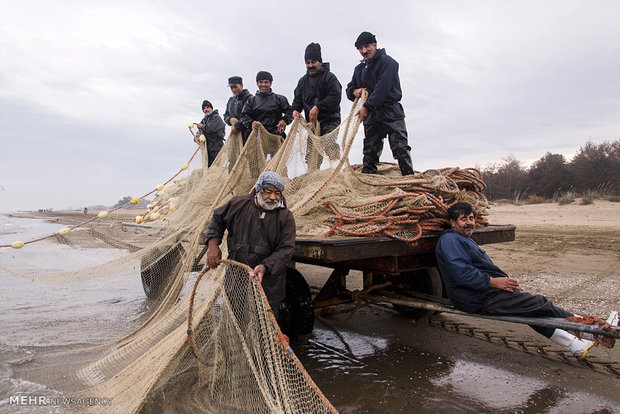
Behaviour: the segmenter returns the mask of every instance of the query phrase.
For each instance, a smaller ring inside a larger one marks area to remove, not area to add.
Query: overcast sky
[[[399,62],[404,105],[415,169],[480,166],[500,161],[509,154],[530,163],[549,151],[571,157],[587,141],[599,142],[620,139],[620,1],[552,1],[282,1],[67,1],[0,0],[0,211],[46,208],[77,208],[97,204],[112,205],[125,195],[140,196],[175,173],[195,149],[186,124],[202,119],[201,101],[208,98],[223,115],[230,93],[226,81],[230,75],[241,75],[252,94],[256,91],[255,72],[268,69],[274,76],[273,90],[292,99],[294,87],[305,71],[303,55],[307,43],[320,42],[323,56],[345,88],[360,57],[353,44],[361,30],[375,33],[379,46]],[[361,162],[361,145],[352,150],[352,161]],[[343,97],[343,115],[350,111],[350,102]],[[387,145],[382,160],[392,160]]]

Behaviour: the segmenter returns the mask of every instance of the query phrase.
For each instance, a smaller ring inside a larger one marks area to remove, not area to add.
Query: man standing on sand
[[[198,128],[202,131],[206,139],[206,147],[208,159],[207,166],[209,167],[214,161],[222,147],[224,142],[225,130],[225,125],[217,110],[214,110],[212,104],[206,99],[202,104],[202,110],[205,115],[201,122],[196,124]]]
[[[268,72],[260,70],[257,74],[256,79],[258,90],[255,96],[249,97],[244,106],[239,122],[236,123],[234,129],[244,132],[254,129],[258,129],[261,124],[270,133],[286,137],[285,130],[286,126],[292,122],[292,110],[290,104],[285,96],[274,93],[271,88],[273,81],[273,76]]]
[[[276,172],[266,171],[260,175],[252,192],[249,194],[232,197],[228,202],[214,211],[212,219],[205,236],[208,247],[206,264],[210,268],[217,268],[223,255],[219,247],[226,229],[228,230],[227,245],[230,259],[244,263],[253,269],[252,276],[257,276],[277,320],[281,302],[286,296],[286,270],[293,253],[296,232],[293,214],[288,209],[283,195],[284,185],[280,176]],[[225,282],[225,289],[228,295],[230,289]]]
[[[243,79],[239,76],[233,76],[228,79],[228,85],[230,88],[233,95],[228,101],[226,111],[224,114],[224,119],[225,123],[232,127],[231,133],[237,132],[235,126],[240,119],[242,110],[248,98],[253,95],[248,90],[243,88]],[[244,145],[246,143],[250,131],[246,131],[247,133],[242,134],[242,139]]]
[[[320,135],[328,134],[338,127],[341,121],[340,107],[342,88],[340,83],[334,74],[330,72],[328,63],[323,64],[320,45],[316,43],[311,43],[306,47],[304,56],[307,72],[299,81],[294,93],[294,98],[292,104],[293,118],[297,118],[303,109],[307,121],[313,123],[319,122],[320,127]],[[336,144],[335,148],[325,148],[330,158],[339,159],[339,152]],[[319,167],[323,159],[320,154],[317,160],[318,165],[312,167]],[[311,144],[309,140],[309,153]]]
[[[448,209],[451,228],[442,233],[437,243],[435,253],[440,274],[449,298],[457,309],[465,312],[489,315],[518,316],[535,318],[540,317],[566,318],[575,315],[571,312],[556,306],[544,296],[531,294],[520,290],[517,282],[497,267],[471,237],[475,223],[475,208],[467,203],[456,203]],[[561,329],[530,325],[534,330],[570,351],[579,360],[584,359],[594,342],[586,339],[581,339]],[[612,325],[618,326],[618,312],[612,312],[608,321]],[[583,338],[592,336],[587,334],[582,334]]]
[[[385,49],[377,49],[377,44],[375,36],[368,32],[362,32],[355,42],[355,46],[364,59],[355,67],[353,77],[346,90],[347,97],[352,101],[361,96],[363,90],[368,93],[368,97],[364,105],[356,114],[363,120],[365,136],[363,146],[363,164],[362,173],[373,174],[377,173],[377,167],[383,148],[383,141],[387,134],[393,156],[398,162],[402,175],[410,175],[414,173],[405,121],[404,110],[400,102],[402,94],[398,72],[399,65],[395,60],[386,54]]]

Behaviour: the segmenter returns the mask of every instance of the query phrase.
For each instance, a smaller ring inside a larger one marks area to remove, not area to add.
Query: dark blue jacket
[[[346,90],[347,96],[352,102],[356,99],[352,92],[359,88],[366,88],[369,94],[367,101],[364,105],[369,112],[368,116],[364,119],[364,124],[368,125],[380,122],[402,120],[405,116],[404,111],[400,102],[402,94],[398,72],[399,68],[398,62],[386,54],[385,49],[377,49],[375,56],[367,62],[363,61],[355,67],[353,77]]]
[[[449,298],[457,309],[471,313],[478,312],[486,300],[490,292],[499,290],[489,287],[490,277],[508,277],[505,273],[493,263],[484,250],[479,247],[475,241],[452,230],[445,230],[441,235],[436,246],[435,253],[439,270]]]

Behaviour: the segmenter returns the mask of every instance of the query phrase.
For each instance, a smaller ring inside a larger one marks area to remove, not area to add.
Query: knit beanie
[[[322,63],[321,50],[320,44],[316,43],[311,43],[306,47],[305,51],[304,58],[305,61],[311,59]]]
[[[205,107],[209,107],[209,108],[213,109],[213,107],[211,103],[207,100],[204,100],[202,104],[202,109],[204,110]]]
[[[376,43],[376,40],[375,35],[369,32],[363,31],[358,37],[355,43],[355,47],[358,48],[366,44],[369,44]]]

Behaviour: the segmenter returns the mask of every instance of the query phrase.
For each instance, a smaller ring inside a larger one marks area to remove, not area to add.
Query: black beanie
[[[273,82],[273,78],[271,74],[269,72],[265,71],[259,71],[256,76],[256,80],[257,82],[261,80],[268,80],[269,82]]]
[[[202,109],[204,110],[205,107],[209,107],[209,108],[213,109],[213,107],[211,103],[207,100],[204,100],[202,104]]]
[[[358,48],[366,44],[369,44],[376,43],[376,39],[375,37],[372,33],[364,31],[358,37],[355,43],[355,47]]]
[[[311,59],[322,63],[321,50],[320,44],[316,43],[311,43],[306,47],[304,57],[304,61]]]

